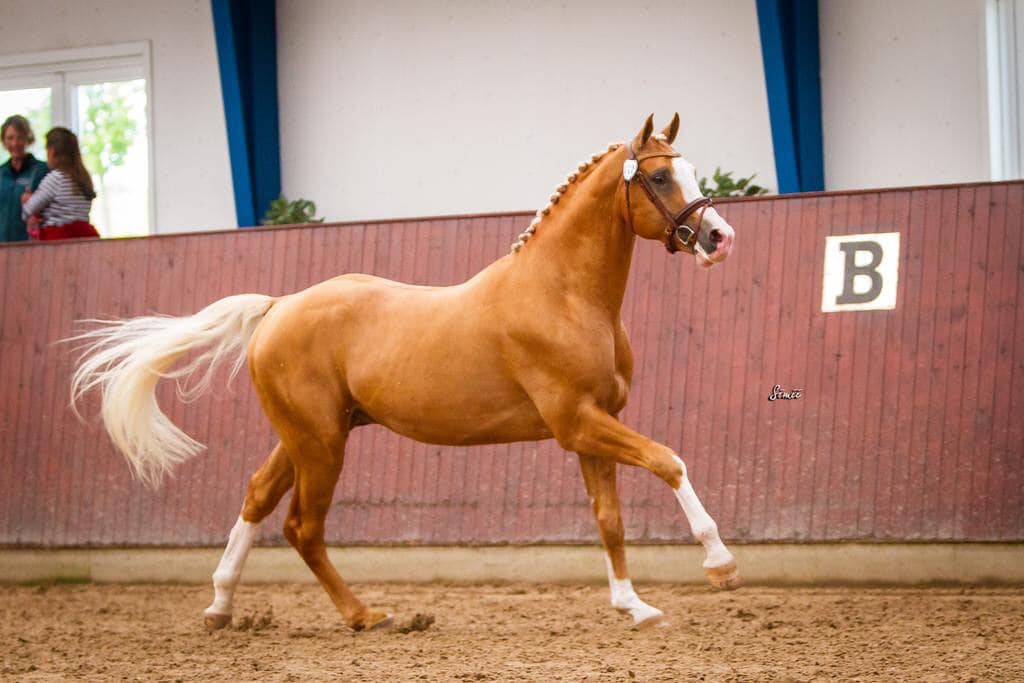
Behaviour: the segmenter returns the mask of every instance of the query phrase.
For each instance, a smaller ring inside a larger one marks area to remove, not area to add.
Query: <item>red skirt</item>
[[[75,221],[64,225],[46,226],[41,229],[39,233],[39,239],[43,241],[82,238],[97,238],[101,236],[93,225],[85,221]]]

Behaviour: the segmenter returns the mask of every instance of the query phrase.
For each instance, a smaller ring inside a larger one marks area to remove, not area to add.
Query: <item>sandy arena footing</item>
[[[79,585],[0,586],[0,679],[21,681],[106,680],[178,681],[241,680],[278,681],[753,681],[999,681],[1024,680],[1024,590],[1007,588],[745,588],[733,593],[715,593],[706,588],[665,584],[637,585],[642,598],[666,611],[668,626],[641,631],[630,630],[630,619],[609,608],[607,587],[592,585],[536,585],[356,584],[354,589],[369,605],[395,612],[399,625],[418,613],[436,618],[425,631],[356,634],[346,629],[321,588],[309,584],[255,585],[243,583],[238,592],[234,626],[210,634],[203,628],[202,611],[211,594],[207,586],[89,584]]]

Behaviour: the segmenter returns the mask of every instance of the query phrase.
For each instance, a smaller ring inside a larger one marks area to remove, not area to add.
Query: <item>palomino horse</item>
[[[262,406],[280,440],[251,480],[243,506],[213,578],[216,598],[205,612],[208,627],[222,627],[231,621],[233,595],[257,528],[289,489],[294,488],[283,533],[305,561],[353,630],[389,625],[391,616],[368,608],[351,592],[327,556],[323,526],[343,464],[346,439],[353,428],[374,422],[420,442],[447,445],[487,444],[553,438],[565,449],[577,453],[606,553],[612,606],[631,615],[635,625],[658,624],[664,613],[639,599],[628,577],[616,481],[617,464],[643,466],[670,485],[707,557],[702,565],[712,586],[731,589],[739,584],[736,564],[690,484],[684,463],[672,449],[631,430],[616,418],[627,402],[634,360],[620,314],[636,237],[661,241],[670,252],[690,252],[699,266],[709,267],[728,257],[735,233],[698,190],[694,168],[671,148],[679,127],[678,113],[660,135],[653,135],[651,116],[630,143],[612,145],[574,170],[507,254],[462,284],[446,287],[413,286],[360,274],[342,275],[286,297],[245,294],[225,298],[188,317],[146,317],[109,322],[81,336],[89,345],[73,378],[72,399],[97,386],[102,392],[102,419],[113,441],[141,480],[154,486],[175,465],[203,448],[169,421],[156,404],[155,387],[161,377],[175,378],[186,399],[207,389],[216,362],[229,358],[236,372],[246,360]],[[180,368],[171,370],[172,363],[193,349],[207,349]]]

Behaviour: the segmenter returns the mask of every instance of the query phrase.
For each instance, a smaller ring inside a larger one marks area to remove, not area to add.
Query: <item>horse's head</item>
[[[712,206],[711,199],[704,197],[700,191],[694,167],[671,147],[679,130],[678,112],[660,135],[653,135],[653,115],[648,117],[640,131],[633,140],[625,145],[626,158],[623,167],[623,178],[625,182],[625,214],[634,232],[642,238],[660,240],[671,253],[682,251],[693,254],[699,266],[710,267],[728,257],[733,247],[734,231]]]

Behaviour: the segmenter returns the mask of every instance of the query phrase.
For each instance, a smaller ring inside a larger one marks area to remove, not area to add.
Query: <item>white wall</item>
[[[277,0],[283,190],[287,196],[312,198],[329,220],[536,209],[580,159],[635,134],[648,113],[656,112],[659,128],[678,110],[683,120],[677,148],[708,176],[717,164],[741,174],[757,173],[759,183],[776,188],[773,156],[755,5],[748,0],[709,3],[698,0],[523,2],[414,2],[307,0]]]
[[[0,7],[1,34],[0,55],[141,41],[152,41],[152,127],[156,198],[156,230],[162,232],[226,228],[235,225],[235,210],[210,4],[209,0],[108,0],[101,2],[72,2],[65,0],[5,0]]]
[[[678,147],[706,175],[718,165],[744,175],[756,172],[760,183],[775,189],[776,184],[755,3],[748,1],[654,0],[642,5],[609,0],[546,2],[277,0],[283,190],[290,197],[311,197],[328,219],[338,220],[535,209],[581,157],[634,133],[648,112],[656,111],[660,125],[677,109],[684,119]],[[985,180],[989,178],[983,0],[826,0],[820,5],[824,143],[827,189]],[[235,224],[233,192],[209,0],[68,2],[56,0],[4,0],[0,55],[147,40],[151,43],[157,231],[216,229]]]
[[[987,105],[985,67],[984,0],[827,0],[820,3],[820,15],[825,172],[827,189],[843,189],[989,180]]]

